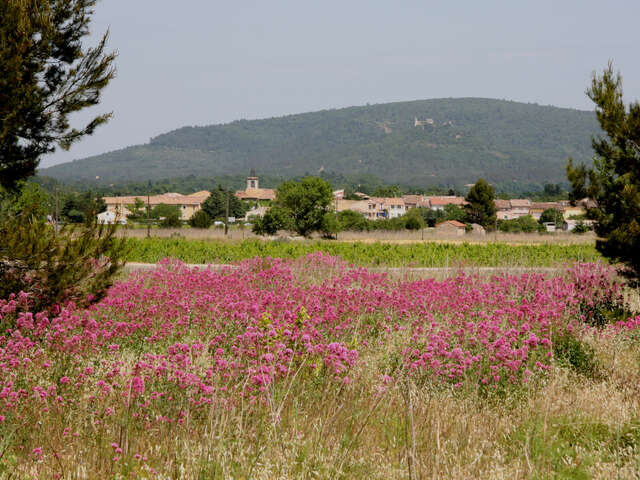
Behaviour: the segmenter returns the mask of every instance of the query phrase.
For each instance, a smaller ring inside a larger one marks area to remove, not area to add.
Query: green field
[[[175,258],[188,263],[200,264],[233,262],[248,258],[263,257],[297,258],[316,251],[339,256],[351,263],[364,266],[415,267],[441,267],[470,265],[474,266],[519,267],[543,267],[565,262],[580,261],[593,261],[601,258],[594,246],[582,244],[578,245],[512,245],[504,243],[471,244],[439,243],[433,242],[402,244],[323,241],[295,242],[248,240],[235,242],[153,238],[147,239],[131,239],[127,239],[131,249],[127,259],[132,262],[155,263],[164,258]]]

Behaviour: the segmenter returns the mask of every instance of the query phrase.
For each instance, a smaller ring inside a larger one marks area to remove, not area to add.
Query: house
[[[107,206],[107,212],[111,212],[125,218],[131,213],[128,207],[135,204],[137,199],[146,206],[153,208],[161,204],[174,205],[178,207],[181,220],[188,220],[196,212],[200,210],[202,203],[209,197],[210,192],[204,190],[188,195],[172,192],[160,195],[146,196],[145,195],[131,196],[102,197]]]
[[[471,224],[471,226],[472,230],[471,231],[472,234],[477,235],[483,236],[486,235],[486,231],[484,227],[476,223]]]
[[[369,200],[370,198],[370,196],[364,193],[360,192],[356,192],[353,194],[357,197],[358,197],[363,200]]]
[[[260,205],[254,205],[251,209],[247,211],[247,212],[243,218],[244,221],[249,221],[257,217],[263,217],[269,209],[271,207]]]
[[[344,199],[345,192],[344,189],[339,190],[333,191],[333,195],[335,200],[340,200]]]
[[[447,220],[436,225],[435,228],[436,232],[440,234],[449,235],[461,236],[465,234],[466,230],[465,224],[455,220]]]
[[[594,225],[594,220],[584,219],[586,220],[580,220],[568,219],[563,222],[562,228],[566,231],[573,231],[577,225],[583,225],[589,228],[589,229],[593,229]]]
[[[390,218],[396,218],[405,214],[407,209],[403,199],[399,197],[372,197],[367,202],[367,209],[364,215],[369,219]]]
[[[564,201],[560,202],[563,206],[563,215],[565,219],[571,219],[571,217],[574,217],[586,215],[588,208],[595,208],[597,205],[595,201],[588,198],[584,198],[584,199],[577,201],[575,205],[571,205],[569,201]]]
[[[383,199],[383,208],[387,213],[384,218],[396,218],[403,215],[406,212],[407,208],[404,201],[402,197],[391,197]]]
[[[422,207],[426,208],[430,208],[430,203],[428,198],[424,196],[420,195],[403,195],[403,199],[407,210],[411,208],[418,208]]]
[[[444,210],[444,206],[451,204],[459,207],[463,207],[467,203],[463,197],[451,196],[432,196],[428,197],[425,197],[429,202],[431,210]]]
[[[531,203],[530,199],[510,199],[511,209],[510,214],[511,218],[518,218],[524,216],[530,215]]]
[[[259,179],[253,170],[247,178],[247,182],[245,190],[236,191],[234,195],[240,200],[253,201],[273,201],[276,197],[276,193],[274,189],[265,189],[259,187]]]
[[[499,199],[495,199],[494,202],[496,209],[496,213],[499,220],[505,220],[509,219],[511,210],[511,204],[510,200]]]
[[[546,210],[551,209],[555,209],[561,212],[565,211],[563,207],[559,202],[532,202],[530,209],[530,214],[534,219],[539,220],[542,214]]]
[[[127,219],[125,214],[119,214],[114,211],[105,211],[97,215],[97,222],[100,224],[111,224],[116,223],[123,225],[127,223]]]
[[[351,210],[359,212],[364,215],[367,211],[369,202],[365,200],[351,200],[339,199],[335,202],[336,210],[339,212],[346,210]]]
[[[385,218],[384,203],[384,199],[382,198],[371,197],[367,202],[367,210],[365,216],[370,219],[374,220],[378,218]]]

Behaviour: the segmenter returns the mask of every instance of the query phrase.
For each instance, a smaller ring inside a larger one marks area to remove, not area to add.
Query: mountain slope
[[[64,180],[90,180],[99,175],[102,182],[139,181],[189,175],[206,175],[243,174],[254,168],[258,173],[291,176],[328,171],[349,175],[361,173],[373,174],[388,182],[410,185],[462,185],[483,177],[491,182],[525,184],[563,181],[565,177],[564,168],[567,156],[579,161],[589,161],[591,157],[590,137],[599,132],[594,113],[589,112],[508,101],[474,98],[401,102],[314,112],[260,120],[243,120],[221,125],[181,128],[153,138],[149,144],[131,147],[41,170],[41,174]],[[424,125],[415,125],[415,118],[424,121]]]

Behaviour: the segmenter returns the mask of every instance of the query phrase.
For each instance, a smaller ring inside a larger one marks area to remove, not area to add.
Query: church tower
[[[247,181],[246,190],[253,189],[258,189],[259,187],[259,181],[254,169],[252,169],[249,176],[247,177]]]

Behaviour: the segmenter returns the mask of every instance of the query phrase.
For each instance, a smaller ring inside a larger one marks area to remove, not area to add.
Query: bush
[[[424,220],[421,213],[418,209],[410,209],[404,216],[405,224],[405,228],[409,230],[418,230],[424,227]]]
[[[560,210],[553,208],[548,208],[543,211],[540,217],[539,222],[540,224],[549,223],[553,223],[556,225],[562,226],[564,220],[562,212]]]
[[[195,212],[189,220],[189,225],[194,228],[207,229],[211,226],[213,222],[209,215],[203,210],[199,210]]]
[[[82,211],[75,209],[71,209],[73,210],[69,210],[66,214],[67,219],[72,223],[82,223],[86,221],[85,215]]]
[[[56,232],[52,225],[47,224],[45,220],[25,213],[18,215],[0,226],[0,298],[7,298],[10,294],[22,291],[27,293],[32,311],[51,309],[55,310],[57,305],[72,301],[80,305],[87,304],[100,299],[112,283],[114,276],[123,265],[126,252],[124,239],[116,239],[115,234],[117,226],[100,224],[95,221],[79,226],[67,226]]]
[[[572,233],[577,234],[583,234],[589,231],[590,231],[590,229],[588,225],[581,221],[579,221],[575,226],[573,230],[572,229]]]
[[[327,212],[324,216],[322,221],[321,232],[324,238],[333,239],[339,230],[339,223],[336,218],[336,214],[332,212]]]
[[[276,206],[274,206],[267,211],[263,217],[256,220],[251,231],[259,235],[275,235],[280,230],[286,230],[292,228],[292,222],[287,210]]]
[[[367,231],[372,229],[371,221],[364,217],[361,213],[351,210],[346,210],[338,212],[338,220],[340,232],[341,231],[347,230],[352,231]]]
[[[151,210],[150,214],[151,218],[158,219],[163,218],[167,218],[173,216],[180,216],[180,208],[176,205],[169,205],[162,203],[160,203]]]
[[[508,220],[498,220],[498,230],[511,233],[531,233],[539,231],[546,231],[544,226],[539,223],[531,216],[527,215],[528,216],[523,216],[516,219]]]
[[[175,213],[174,213],[164,218],[160,221],[160,226],[164,228],[179,228],[183,225],[180,219],[179,214]]]
[[[594,379],[598,377],[600,372],[594,349],[589,345],[581,341],[572,333],[567,331],[553,339],[553,346],[554,356],[557,362],[588,378]]]

